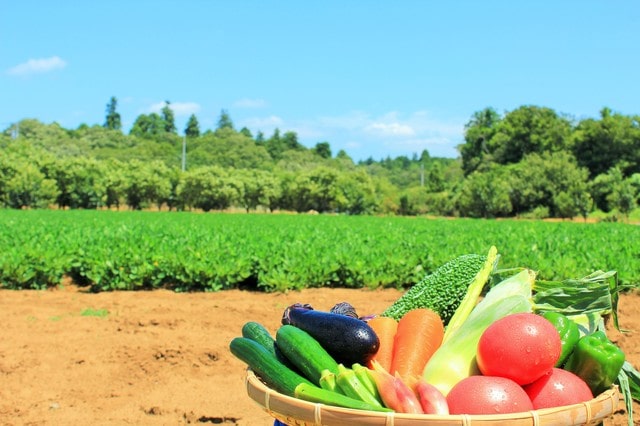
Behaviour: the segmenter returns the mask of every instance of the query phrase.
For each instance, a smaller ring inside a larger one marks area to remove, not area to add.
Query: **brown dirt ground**
[[[283,308],[294,302],[309,302],[317,309],[328,309],[339,301],[350,301],[361,314],[379,312],[401,294],[394,290],[313,289],[285,294],[267,294],[237,290],[214,293],[178,294],[167,291],[139,292],[86,293],[72,285],[53,290],[41,291],[0,291],[0,322],[2,329],[0,343],[0,425],[125,425],[166,425],[189,424],[272,425],[272,419],[246,395],[244,382],[245,366],[228,352],[228,342],[240,333],[242,324],[250,319],[260,322],[275,333]],[[620,306],[621,326],[631,331],[624,335],[612,335],[634,365],[640,366],[640,341],[635,337],[640,328],[640,295],[623,295]],[[621,411],[604,424],[610,425],[626,425],[626,414]],[[105,317],[80,315],[86,309],[109,311]],[[640,424],[640,405],[636,404],[635,424]]]

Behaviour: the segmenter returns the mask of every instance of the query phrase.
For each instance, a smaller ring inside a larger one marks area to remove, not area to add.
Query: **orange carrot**
[[[373,329],[379,339],[379,349],[372,359],[372,360],[376,360],[388,373],[390,370],[393,352],[394,339],[396,334],[398,323],[394,318],[388,317],[377,316],[368,321],[369,326]],[[371,360],[368,365],[371,369]]]
[[[389,371],[393,374],[398,373],[401,377],[414,376],[421,376],[426,363],[442,343],[444,332],[444,326],[442,320],[438,314],[430,309],[422,308],[409,311],[399,320],[394,342],[393,356],[391,366]]]

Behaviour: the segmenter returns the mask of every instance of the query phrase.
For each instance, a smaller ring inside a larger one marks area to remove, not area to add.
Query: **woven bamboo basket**
[[[510,414],[494,415],[414,415],[390,412],[387,413],[350,409],[309,402],[287,396],[267,387],[251,370],[247,370],[246,383],[248,396],[259,404],[266,412],[276,419],[290,426],[418,426],[561,426],[598,424],[615,412],[619,402],[619,393],[615,387],[602,393],[592,400],[579,404]]]

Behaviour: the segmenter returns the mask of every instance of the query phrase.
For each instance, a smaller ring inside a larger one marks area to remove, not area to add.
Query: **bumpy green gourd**
[[[465,296],[470,285],[483,269],[493,267],[493,262],[487,262],[487,256],[476,254],[464,254],[442,265],[426,276],[419,282],[414,285],[383,312],[382,316],[391,317],[398,320],[410,310],[418,308],[428,308],[438,313],[446,326]],[[484,274],[486,275],[485,282],[488,278],[488,274]]]

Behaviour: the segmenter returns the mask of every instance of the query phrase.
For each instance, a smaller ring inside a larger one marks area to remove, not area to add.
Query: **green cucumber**
[[[259,343],[275,356],[276,356],[275,347],[275,340],[266,328],[261,324],[257,322],[253,321],[249,321],[244,324],[242,328],[242,336],[246,338],[253,340]]]
[[[270,352],[263,346],[257,342],[248,338],[242,337],[236,337],[230,343],[230,350],[232,354],[245,363],[264,381],[267,386],[277,391],[286,395],[295,396],[295,389],[299,384],[304,383],[314,386],[309,380],[290,369],[283,364]]]
[[[339,373],[338,364],[321,345],[321,344],[305,331],[292,325],[283,325],[276,331],[276,344],[278,348],[291,363],[308,379],[315,384],[319,386],[323,370],[328,370],[336,375]]]
[[[242,329],[242,336],[258,342],[270,352],[282,363],[289,368],[300,374],[295,365],[292,364],[282,353],[277,346],[275,340],[266,328],[261,324],[250,320],[249,322],[245,323]]]

